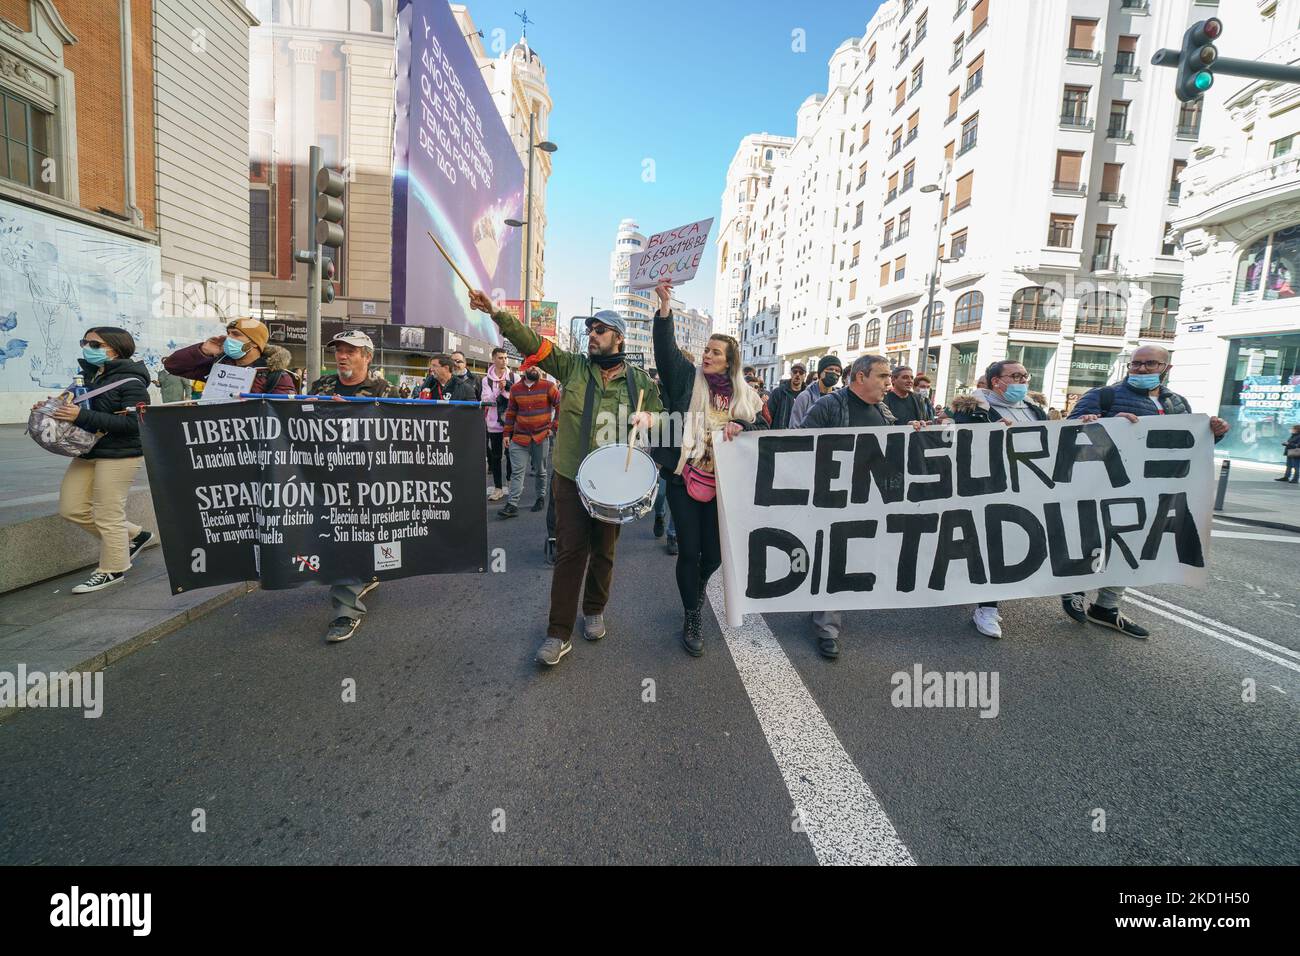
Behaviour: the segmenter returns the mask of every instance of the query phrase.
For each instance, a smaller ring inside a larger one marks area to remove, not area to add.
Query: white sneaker
[[[489,500],[494,501],[500,500],[506,497],[506,493],[504,489],[494,489],[492,493],[489,496]]]
[[[974,612],[973,622],[978,631],[983,635],[994,638],[1000,638],[1002,634],[1000,623],[1000,615],[997,608],[985,607],[977,607]]]

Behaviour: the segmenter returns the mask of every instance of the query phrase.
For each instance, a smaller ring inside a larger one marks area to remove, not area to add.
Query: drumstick
[[[431,231],[427,231],[427,234],[430,238],[456,274],[469,291],[473,291],[473,288],[446,251],[434,236]]]
[[[631,440],[629,443],[625,464],[625,472],[629,471],[632,453],[637,437],[637,431],[634,425]],[[644,400],[644,388],[639,391],[638,403],[636,412],[637,416],[641,413]]]

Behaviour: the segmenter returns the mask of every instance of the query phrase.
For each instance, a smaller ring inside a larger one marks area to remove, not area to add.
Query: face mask
[[[245,345],[241,342],[228,337],[223,344],[223,349],[226,356],[231,359],[236,360],[244,356],[246,349]]]
[[[84,360],[88,363],[97,366],[101,366],[108,361],[108,355],[106,349],[98,348],[83,347],[82,351]]]
[[[1146,373],[1144,374],[1132,374],[1128,375],[1127,380],[1128,384],[1138,390],[1149,391],[1156,388],[1160,385],[1161,377],[1160,373]]]
[[[915,389],[915,394],[916,394],[923,399],[928,398],[930,391],[928,388]]]
[[[831,372],[826,372],[821,378],[823,388],[828,389],[833,389],[839,381],[839,377],[837,373]]]
[[[1005,389],[1004,396],[1007,400],[1013,403],[1023,401],[1027,395],[1029,386],[1025,383],[1014,383]]]

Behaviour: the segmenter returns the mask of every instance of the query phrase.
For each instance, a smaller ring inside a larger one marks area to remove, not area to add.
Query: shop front
[[[949,404],[954,398],[967,393],[973,389],[980,373],[977,369],[979,342],[952,344],[945,392],[942,399]]]
[[[1282,464],[1283,458],[1282,443],[1288,438],[1292,426],[1300,423],[1300,332],[1234,338],[1230,341],[1218,414],[1231,424],[1231,429],[1216,447],[1217,453],[1236,458]]]
[[[1116,366],[1119,356],[1118,350],[1083,349],[1075,348],[1071,356],[1064,411],[1067,416],[1079,398],[1089,390],[1105,385],[1115,380],[1116,374]]]
[[[1054,346],[1045,346],[1012,342],[1008,346],[1007,359],[1018,362],[1024,366],[1030,375],[1030,391],[1048,393],[1049,374],[1048,369],[1056,351]]]

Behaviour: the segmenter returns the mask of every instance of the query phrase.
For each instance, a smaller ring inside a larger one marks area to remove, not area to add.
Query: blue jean
[[[663,518],[667,512],[667,537],[676,538],[676,530],[671,511],[668,507],[667,492],[667,480],[661,476],[659,479],[657,495],[654,511],[655,518]]]
[[[517,506],[522,496],[525,481],[530,461],[535,469],[534,483],[538,501],[546,497],[548,480],[547,463],[547,450],[548,438],[525,445],[511,443],[508,448],[508,458],[513,469],[509,482],[508,504]]]

